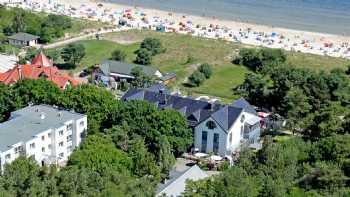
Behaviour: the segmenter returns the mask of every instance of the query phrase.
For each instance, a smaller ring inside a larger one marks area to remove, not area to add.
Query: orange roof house
[[[9,85],[13,84],[20,80],[27,79],[36,79],[43,78],[53,82],[55,84],[61,89],[65,89],[66,85],[70,85],[74,86],[78,85],[78,81],[68,75],[68,74],[60,72],[57,67],[48,64],[53,62],[41,53],[33,59],[32,64],[17,65],[12,69],[4,73],[0,73],[0,82]]]
[[[47,67],[53,66],[53,61],[48,58],[41,52],[32,60],[31,64],[36,66],[40,66]]]

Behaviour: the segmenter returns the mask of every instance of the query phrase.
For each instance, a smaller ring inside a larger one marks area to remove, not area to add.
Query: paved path
[[[88,38],[96,36],[96,34],[103,34],[108,33],[121,31],[118,29],[111,29],[107,30],[103,30],[90,33],[75,37],[65,40],[60,41],[53,43],[45,45],[38,46],[41,47],[45,49],[55,48],[63,45],[67,45],[67,44],[82,40],[84,40]]]

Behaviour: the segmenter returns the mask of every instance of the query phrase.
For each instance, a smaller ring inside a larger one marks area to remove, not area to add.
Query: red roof
[[[78,82],[73,78],[68,75],[68,74],[60,72],[57,67],[53,66],[48,67],[26,64],[24,65],[18,65],[16,66],[12,69],[4,73],[0,73],[0,82],[1,82],[7,85],[13,84],[22,79],[37,79],[41,77],[43,77],[46,79],[51,81],[56,84],[59,88],[64,89],[67,84],[73,85],[74,86],[78,85]]]
[[[37,66],[41,66],[48,67],[53,66],[53,64],[52,60],[51,60],[45,56],[41,51],[32,61],[31,64]]]

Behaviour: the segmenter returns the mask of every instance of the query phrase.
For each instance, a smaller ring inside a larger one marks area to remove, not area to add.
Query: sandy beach
[[[104,8],[111,9],[118,9],[116,10],[125,9],[134,9],[136,8],[141,10],[145,13],[150,16],[157,16],[161,18],[168,18],[177,22],[185,22],[190,19],[194,24],[206,25],[215,24],[229,28],[237,31],[241,29],[245,29],[250,28],[256,31],[261,32],[275,32],[286,36],[291,38],[297,36],[304,38],[308,40],[315,40],[313,41],[322,40],[331,40],[333,43],[338,44],[346,42],[350,42],[350,37],[346,37],[341,35],[328,34],[324,33],[312,32],[296,30],[289,29],[248,23],[240,22],[236,21],[222,20],[218,18],[211,18],[199,16],[190,15],[182,13],[171,13],[171,16],[169,16],[169,12],[160,10],[146,8],[140,7],[133,7],[131,6],[112,3],[107,3],[103,1],[85,0],[76,0],[72,1],[68,0],[58,0],[58,2],[66,5],[70,5],[74,7],[79,7],[83,4],[87,5],[91,7],[97,7],[97,4],[102,3]],[[182,17],[186,15],[186,18]]]
[[[350,59],[350,37],[340,35],[312,32],[289,29],[227,20],[185,14],[183,13],[172,13],[165,11],[147,8],[110,3],[102,1],[82,0],[29,0],[29,2],[34,2],[40,6],[41,11],[56,12],[75,17],[79,17],[110,22],[118,26],[118,21],[125,20],[127,24],[126,29],[142,29],[146,28],[154,30],[160,25],[164,26],[167,30],[171,29],[175,32],[196,36],[217,39],[224,39],[230,41],[239,42],[250,45],[261,46],[272,48],[282,48],[289,51],[296,51],[321,55],[325,55]],[[31,3],[28,8],[33,10]],[[61,11],[55,10],[59,7]],[[143,20],[147,18],[146,22]]]

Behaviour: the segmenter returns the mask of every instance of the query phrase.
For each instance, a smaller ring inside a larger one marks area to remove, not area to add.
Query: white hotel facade
[[[11,113],[10,119],[4,123],[0,123],[0,171],[4,170],[5,164],[10,163],[21,155],[32,157],[37,161],[39,165],[48,165],[52,164],[61,165],[65,165],[70,155],[75,148],[79,146],[83,138],[85,137],[87,128],[87,116],[82,114],[59,109],[48,105],[37,105],[33,106],[30,106]]]

